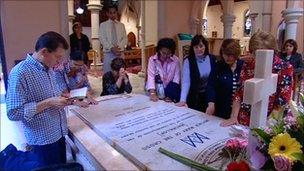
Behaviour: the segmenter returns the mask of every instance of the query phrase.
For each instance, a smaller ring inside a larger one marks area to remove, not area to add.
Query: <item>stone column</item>
[[[303,16],[303,8],[288,8],[282,11],[282,15],[285,20],[286,24],[285,36],[285,40],[289,39],[293,39],[296,40],[297,28],[297,27],[299,20],[300,17]]]
[[[141,70],[138,74],[139,76],[144,77],[146,76],[146,65],[145,48],[145,1],[143,0],[141,1],[140,2],[140,7],[141,5],[140,12],[140,18],[141,16],[140,20],[141,24],[140,35],[140,41],[141,43],[140,42],[141,54],[141,65],[142,69]]]
[[[251,20],[251,35],[255,33],[257,31],[257,27],[256,18],[258,15],[258,13],[250,13],[249,16]]]
[[[74,1],[70,0],[68,0],[68,21],[69,31],[69,35],[73,33],[72,27],[73,23],[74,18],[75,20],[74,9]]]
[[[191,29],[191,33],[194,35],[199,34],[198,31],[199,33],[198,29],[200,21],[198,18],[191,18],[190,21]]]
[[[96,51],[98,55],[94,60],[93,63],[96,68],[97,65],[101,65],[100,50],[100,43],[98,33],[99,35],[99,11],[101,10],[102,6],[100,2],[100,0],[89,0],[89,4],[87,4],[88,10],[92,11],[91,12],[91,39],[92,49]]]
[[[271,20],[272,12],[271,14],[272,10],[272,1],[270,0],[265,0],[267,1],[263,1],[263,5],[262,20],[262,27],[263,31],[270,32],[271,30]]]
[[[235,21],[236,17],[232,14],[223,14],[221,17],[221,21],[223,22],[224,30],[224,39],[231,38],[232,38],[232,28],[233,24]]]

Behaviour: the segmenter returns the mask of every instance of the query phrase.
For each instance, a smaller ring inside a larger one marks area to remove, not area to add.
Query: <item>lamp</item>
[[[79,6],[76,10],[77,14],[83,14],[84,10],[84,9]]]

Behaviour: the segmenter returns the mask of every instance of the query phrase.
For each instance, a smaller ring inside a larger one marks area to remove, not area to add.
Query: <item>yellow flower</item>
[[[287,133],[281,133],[271,139],[271,141],[269,145],[268,153],[270,154],[272,158],[276,156],[274,155],[283,155],[291,159],[292,161],[297,160],[290,154],[295,153],[302,153],[301,148],[302,147],[298,141],[294,138],[290,138],[292,137]]]

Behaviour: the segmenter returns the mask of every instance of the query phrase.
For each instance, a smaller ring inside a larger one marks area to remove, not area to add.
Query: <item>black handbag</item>
[[[180,101],[181,91],[181,86],[178,84],[172,81],[170,81],[166,87],[165,90],[165,96],[170,98],[174,103],[176,103]]]

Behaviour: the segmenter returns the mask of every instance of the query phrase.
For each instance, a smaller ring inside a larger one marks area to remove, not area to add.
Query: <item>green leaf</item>
[[[302,106],[304,106],[304,94],[303,93],[299,93],[300,103],[301,101]]]
[[[250,129],[257,134],[266,144],[269,144],[271,140],[271,136],[264,131],[263,129],[257,128],[252,128],[254,129]]]
[[[278,121],[278,123],[272,127],[272,129],[275,135],[279,134],[284,132],[284,122],[282,121]]]
[[[292,153],[291,155],[297,160],[301,162],[303,165],[304,163],[304,154],[302,153]]]
[[[300,115],[296,118],[298,126],[300,130],[302,129],[303,131],[304,127],[304,115]]]
[[[186,165],[194,168],[200,171],[219,171],[215,169],[214,168],[203,165],[195,161],[180,155],[166,150],[160,147],[159,149],[159,153],[160,152],[168,156],[173,159],[174,159]]]

